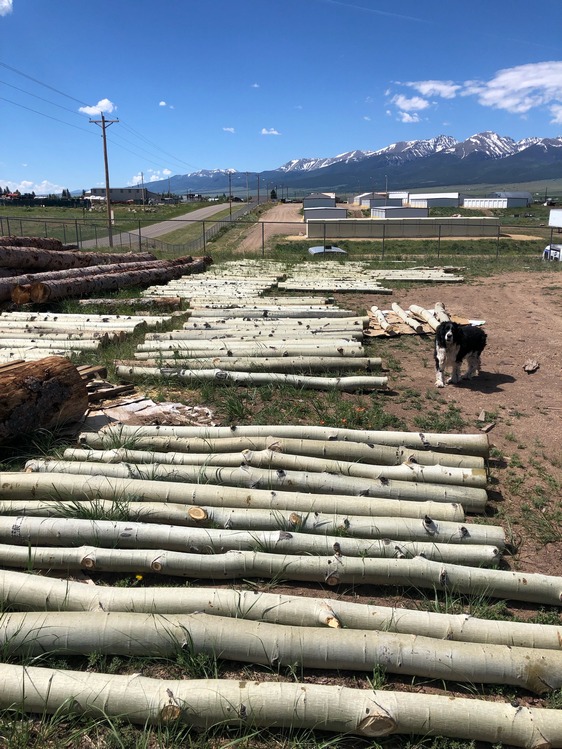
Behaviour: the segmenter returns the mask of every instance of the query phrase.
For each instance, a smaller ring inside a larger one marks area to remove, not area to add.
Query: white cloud
[[[371,121],[371,118],[368,116],[363,116],[363,120],[367,121]]]
[[[250,86],[253,88],[260,88],[260,84],[256,83],[254,83]]]
[[[8,187],[10,191],[14,192],[18,189],[20,193],[28,193],[33,192],[37,195],[56,194],[60,194],[65,187],[58,185],[47,180],[36,182],[28,180],[22,180],[18,182],[4,179],[0,177],[0,184],[3,188]]]
[[[562,104],[551,105],[550,109],[552,116],[551,122],[554,124],[562,124]]]
[[[450,80],[438,81],[434,80],[414,81],[401,84],[413,88],[424,96],[436,96],[447,99],[458,97],[475,97],[481,106],[502,110],[514,114],[523,116],[533,109],[545,107],[551,112],[553,124],[562,124],[562,61],[548,61],[521,65],[497,71],[489,80],[467,80],[458,84]],[[403,111],[421,111],[417,106],[403,107],[403,101],[409,101],[403,96],[401,105],[396,95],[392,101]]]
[[[428,80],[426,81],[409,82],[404,84],[415,89],[417,91],[424,96],[438,96],[447,99],[455,98],[456,95],[462,87],[460,84],[457,84],[452,81],[444,81]]]
[[[420,97],[413,97],[409,98],[400,94],[394,96],[391,100],[397,107],[399,109],[404,112],[419,111],[423,110],[430,106],[430,102]]]
[[[222,127],[223,131],[235,134],[235,128],[233,127]]]
[[[12,0],[0,0],[0,16],[4,16],[7,15],[12,12],[13,8],[13,4]]]
[[[159,106],[161,107],[165,107],[167,106],[167,102],[163,100],[159,102]]]
[[[130,186],[134,186],[149,182],[163,180],[172,175],[172,171],[168,169],[157,170],[150,168],[142,174],[139,172],[131,178],[127,184]]]
[[[505,110],[515,114],[523,114],[534,108],[544,105],[550,105],[556,107],[562,99],[562,61],[551,61],[550,62],[532,63],[498,71],[493,78],[486,82],[480,81],[467,81],[464,85],[463,95],[475,95],[482,106]]]
[[[272,128],[266,129],[268,128],[262,128],[261,133],[263,135],[280,135],[280,134],[276,129]]]
[[[413,114],[404,111],[400,111],[398,114],[398,119],[403,123],[415,123],[420,122],[420,118],[418,114],[414,112]]]
[[[91,116],[98,115],[102,113],[107,113],[109,114],[116,110],[116,106],[107,98],[99,101],[96,105],[90,106],[80,107],[79,111]]]

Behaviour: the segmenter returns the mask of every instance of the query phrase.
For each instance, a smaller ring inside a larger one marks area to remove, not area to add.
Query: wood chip
[[[523,368],[528,374],[533,373],[539,369],[540,365],[536,360],[532,359],[527,359],[524,364]]]

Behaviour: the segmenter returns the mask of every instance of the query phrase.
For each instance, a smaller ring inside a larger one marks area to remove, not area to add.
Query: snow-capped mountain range
[[[397,142],[376,151],[353,150],[331,157],[294,159],[273,170],[261,172],[262,183],[268,182],[294,190],[323,189],[344,191],[384,189],[385,183],[390,183],[394,189],[484,183],[514,183],[562,177],[562,137],[548,138],[531,137],[519,141],[488,131],[471,136],[462,142],[444,134],[430,139]],[[149,183],[149,190],[169,189],[179,193],[189,190],[203,193],[230,190],[246,191],[246,173],[230,169],[201,170],[185,175],[176,175],[165,181]]]

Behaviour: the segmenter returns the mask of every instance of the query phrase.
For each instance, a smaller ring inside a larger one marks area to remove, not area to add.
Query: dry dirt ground
[[[411,303],[430,308],[440,300],[449,312],[474,320],[485,320],[488,342],[482,357],[483,372],[474,380],[437,390],[434,384],[433,339],[427,335],[377,339],[373,342],[374,353],[394,363],[389,372],[391,392],[386,401],[388,411],[402,418],[411,428],[413,414],[434,409],[437,401],[443,410],[457,408],[464,425],[457,431],[476,431],[487,427],[493,454],[490,514],[505,525],[518,547],[518,553],[511,561],[511,566],[526,570],[562,575],[562,275],[555,273],[508,273],[459,285],[425,285],[394,292],[390,298],[406,309]],[[356,309],[374,304],[385,307],[381,297],[345,297],[340,294],[339,303]],[[537,361],[539,368],[528,374],[523,367],[528,360]]]
[[[519,551],[510,564],[527,570],[562,574],[562,276],[555,268],[552,272],[507,273],[462,284],[419,285],[406,290],[395,290],[391,298],[372,295],[340,295],[337,299],[341,306],[355,310],[366,309],[374,304],[383,308],[394,300],[406,307],[413,303],[428,307],[441,300],[449,312],[474,320],[485,320],[488,342],[482,358],[483,371],[475,380],[438,390],[434,385],[433,342],[431,337],[405,336],[394,339],[374,339],[372,353],[395,363],[389,372],[391,389],[386,401],[388,411],[401,418],[411,428],[415,412],[433,409],[436,401],[444,408],[457,408],[464,425],[457,431],[476,431],[488,424],[493,457],[490,513],[507,527]],[[296,236],[305,232],[302,223],[301,204],[277,204],[263,215],[265,236],[284,234]],[[260,227],[249,232],[239,247],[240,252],[255,251],[263,240]],[[527,360],[535,360],[539,366],[532,374],[523,369]],[[478,420],[484,411],[484,421]]]

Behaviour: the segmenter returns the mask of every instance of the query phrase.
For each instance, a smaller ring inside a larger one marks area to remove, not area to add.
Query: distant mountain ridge
[[[562,177],[562,137],[548,138],[531,137],[518,141],[487,131],[473,135],[461,142],[450,136],[442,135],[429,139],[397,142],[376,151],[353,150],[331,157],[294,159],[275,169],[260,173],[261,188],[265,192],[275,186],[280,198],[284,189],[294,194],[309,190],[329,190],[339,192],[356,192],[385,189],[387,184],[393,189],[426,189],[435,186],[486,183],[514,183]],[[203,194],[233,191],[232,194],[244,194],[248,185],[246,173],[228,169],[215,169],[195,172],[145,184],[151,191],[160,192],[170,189],[177,193],[193,192]],[[250,177],[250,190],[255,194],[257,177],[253,172]]]

